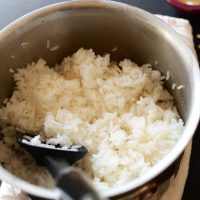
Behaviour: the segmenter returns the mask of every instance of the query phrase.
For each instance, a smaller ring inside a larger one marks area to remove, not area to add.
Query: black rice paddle
[[[18,143],[33,156],[38,165],[46,166],[54,178],[56,183],[57,188],[59,188],[61,192],[62,200],[69,200],[70,198],[76,200],[99,200],[101,199],[98,194],[93,188],[85,177],[81,173],[80,171],[71,165],[82,158],[87,153],[87,149],[83,146],[75,149],[71,148],[65,150],[60,148],[52,148],[52,146],[45,145],[45,147],[39,146],[34,145],[29,142],[32,138],[32,136],[26,134],[26,135],[18,131],[16,137]]]

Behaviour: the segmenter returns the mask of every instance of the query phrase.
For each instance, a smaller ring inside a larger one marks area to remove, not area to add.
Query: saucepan
[[[0,31],[0,101],[2,105],[4,100],[12,94],[13,82],[11,73],[9,73],[9,68],[15,69],[25,67],[30,61],[36,61],[40,58],[46,59],[50,66],[60,63],[63,58],[74,53],[78,49],[82,47],[87,49],[91,48],[98,54],[103,55],[106,53],[111,53],[111,60],[119,61],[125,58],[133,59],[138,65],[149,63],[163,74],[170,70],[171,76],[170,80],[166,81],[165,86],[174,97],[178,111],[185,124],[182,136],[172,150],[154,167],[144,174],[128,182],[102,192],[102,197],[115,198],[125,196],[142,187],[161,174],[176,161],[183,152],[193,136],[199,120],[200,112],[199,90],[200,82],[199,67],[194,55],[191,50],[174,30],[155,16],[141,9],[121,3],[112,1],[84,1],[79,0],[63,2],[51,5],[32,12],[18,19]],[[7,169],[0,165],[0,175],[1,179],[19,188],[26,193],[43,198],[52,199],[59,199],[59,193],[53,189],[49,189],[32,184],[14,175]],[[47,48],[48,41],[55,45],[60,46],[54,51],[49,51]],[[178,85],[184,85],[184,88],[177,90],[172,90],[172,86],[175,82]]]

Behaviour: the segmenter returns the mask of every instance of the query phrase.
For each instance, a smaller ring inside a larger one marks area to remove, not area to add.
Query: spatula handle
[[[99,200],[101,199],[99,195],[93,188],[87,179],[81,172],[81,171],[69,165],[65,159],[52,157],[47,156],[46,158],[45,156],[45,163],[49,170],[55,178],[57,187],[61,189],[62,197],[63,200],[67,200],[71,199],[68,197],[70,197],[74,200]]]

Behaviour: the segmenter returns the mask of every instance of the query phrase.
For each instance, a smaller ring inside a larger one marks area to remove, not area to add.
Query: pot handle
[[[103,200],[100,196],[91,185],[87,179],[81,172],[81,171],[69,165],[65,159],[53,157],[51,156],[46,156],[45,159],[45,163],[51,173],[55,178],[56,185],[57,187],[61,192],[61,199],[64,200],[73,200],[71,199],[78,200]]]

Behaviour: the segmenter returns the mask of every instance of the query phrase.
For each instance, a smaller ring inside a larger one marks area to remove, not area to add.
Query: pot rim
[[[198,98],[198,87],[200,84],[200,75],[199,68],[197,60],[191,50],[178,34],[170,27],[162,21],[152,14],[139,8],[128,5],[123,3],[111,1],[103,0],[89,0],[85,1],[81,0],[72,0],[74,1],[62,2],[53,4],[33,11],[19,18],[4,28],[0,32],[0,42],[8,36],[24,25],[39,17],[59,10],[63,10],[78,7],[92,7],[105,8],[125,12],[131,12],[139,17],[145,18],[146,22],[154,27],[158,27],[167,32],[168,35],[174,37],[170,39],[175,41],[178,49],[182,51],[182,52],[186,58],[190,59],[192,69],[191,71],[193,78],[193,93],[191,105],[191,110],[188,119],[189,119],[184,129],[182,137],[180,139],[171,151],[156,165],[143,175],[137,178],[122,185],[109,189],[102,193],[102,197],[110,197],[119,195],[127,192],[137,188],[143,185],[154,178],[161,173],[175,161],[178,157],[184,150],[191,139],[194,133],[199,121],[200,115],[200,102]],[[5,181],[12,185],[16,186],[26,192],[33,195],[42,197],[47,198],[57,199],[60,197],[60,193],[58,189],[48,189],[34,185],[23,180],[15,176],[5,169],[0,165],[0,177]]]

